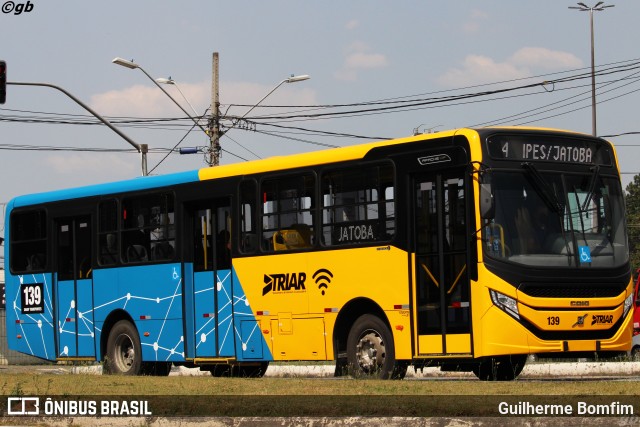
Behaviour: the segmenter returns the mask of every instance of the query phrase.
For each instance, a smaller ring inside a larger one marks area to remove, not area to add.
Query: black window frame
[[[49,246],[48,212],[42,208],[22,210],[11,213],[10,222],[10,270],[12,274],[31,273],[41,273],[47,271],[50,259]],[[36,221],[28,216],[38,216]],[[18,264],[23,265],[21,269]]]
[[[176,243],[176,198],[173,192],[164,190],[150,193],[125,195],[121,196],[119,214],[121,260],[125,265],[143,263],[156,263],[169,262],[175,260],[177,252]]]
[[[397,180],[394,161],[389,160],[344,165],[328,168],[322,171],[319,182],[320,214],[321,219],[319,224],[321,245],[326,248],[333,248],[349,246],[369,246],[389,243],[395,239],[398,234]],[[389,199],[386,193],[388,189],[392,189],[392,194]],[[368,218],[368,214],[376,213],[374,218]],[[359,189],[358,183],[364,184]],[[347,197],[351,197],[349,202]]]
[[[283,251],[308,250],[315,247],[315,233],[317,197],[317,175],[312,171],[306,171],[267,176],[260,181],[260,192],[262,204],[259,215],[261,250],[264,254]]]

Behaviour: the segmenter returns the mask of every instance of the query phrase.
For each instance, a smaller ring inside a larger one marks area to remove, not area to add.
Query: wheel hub
[[[358,342],[356,355],[357,357],[358,363],[364,371],[372,372],[378,370],[383,365],[385,357],[385,348],[384,343],[380,335],[372,331],[363,335]]]
[[[135,359],[135,352],[134,348],[133,343],[130,337],[126,335],[122,335],[117,338],[116,344],[116,353],[118,356],[116,362],[120,370],[124,372],[128,371],[134,363]]]

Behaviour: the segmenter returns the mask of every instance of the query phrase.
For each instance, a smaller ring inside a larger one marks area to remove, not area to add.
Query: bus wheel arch
[[[334,327],[334,349],[336,357],[336,368],[335,375],[340,376],[350,374],[354,376],[387,379],[402,379],[405,375],[408,363],[395,360],[395,345],[389,322],[383,310],[373,301],[363,298],[359,298],[351,301],[342,308],[339,314]],[[374,372],[369,369],[364,369],[361,363],[356,362],[359,358],[358,353],[363,356],[366,351],[363,347],[367,347],[369,353],[374,354],[382,351],[386,354],[376,354],[377,358],[383,357],[383,361],[379,369]]]
[[[100,343],[101,353],[103,364],[103,373],[108,374],[133,375],[139,375],[142,371],[142,356],[140,336],[134,321],[127,313],[121,310],[111,312],[105,321],[102,331]]]

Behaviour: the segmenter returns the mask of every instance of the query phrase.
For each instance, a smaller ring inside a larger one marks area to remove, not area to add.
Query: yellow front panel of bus
[[[272,351],[275,360],[320,359],[333,359],[333,331],[336,319],[344,305],[365,295],[384,311],[391,328],[396,346],[396,358],[401,359],[411,359],[411,332],[408,307],[409,301],[408,256],[406,252],[391,246],[326,251],[286,253],[255,257],[235,258],[234,267],[249,304],[262,326],[262,333]]]
[[[603,331],[612,329],[623,315],[625,298],[633,291],[632,283],[628,286],[627,291],[618,296],[610,298],[589,298],[587,307],[572,305],[572,300],[564,298],[535,298],[517,291],[513,286],[489,272],[480,264],[478,282],[472,282],[473,350],[475,357],[509,354],[527,354],[574,351],[628,351],[631,345],[632,333],[632,316],[630,310],[620,324],[618,329],[610,338],[600,339],[577,339],[576,333],[588,331]],[[539,337],[511,315],[492,303],[490,289],[497,291],[517,301],[519,317],[543,332],[566,332],[559,339],[544,339]],[[587,304],[581,300],[580,304]]]
[[[622,306],[607,310],[590,310],[587,308],[584,312],[572,310],[570,311],[563,311],[550,309],[544,310],[537,310],[519,303],[519,311],[521,316],[540,329],[548,331],[573,331],[596,330],[608,330],[618,321],[623,312]]]

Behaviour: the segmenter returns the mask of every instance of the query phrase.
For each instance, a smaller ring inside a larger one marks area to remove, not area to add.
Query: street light
[[[302,81],[310,79],[310,75],[298,75],[300,76],[291,75],[290,77],[285,79],[280,82],[269,92],[245,113],[240,119],[245,117],[263,101],[283,84],[286,83],[293,83]]]
[[[113,63],[131,69],[140,69],[153,83],[182,110],[206,135],[207,132],[191,114],[186,111],[155,79],[153,79],[139,64],[117,57],[112,60]]]
[[[212,147],[219,147],[219,138],[224,134],[231,130],[244,118],[263,101],[281,86],[285,83],[294,83],[310,79],[310,75],[299,75],[297,76],[292,74],[291,76],[281,81],[270,91],[248,110],[223,133],[220,132],[217,125],[213,126],[211,135],[212,141]],[[213,111],[214,118],[213,123],[219,123],[220,117],[216,107]],[[217,159],[220,157],[217,155],[213,155],[214,160],[211,164],[214,166],[218,165]]]
[[[159,78],[155,79],[156,82],[162,84],[166,84],[175,86],[185,101],[191,108],[194,113],[194,116],[197,117],[199,116],[192,104],[189,101],[184,94],[180,89],[176,81],[170,78]]]
[[[594,35],[593,12],[596,11],[602,11],[606,8],[613,7],[616,5],[604,5],[604,2],[598,1],[594,6],[590,7],[581,2],[577,3],[579,7],[573,6],[569,6],[569,9],[573,9],[581,11],[588,11],[590,14],[590,23],[591,45],[591,69],[592,91],[592,130],[593,136],[597,136],[596,125],[596,101],[595,78],[595,66],[594,43]]]
[[[91,114],[116,133],[136,149],[141,155],[142,176],[148,176],[147,167],[147,162],[148,144],[138,144],[113,125],[105,118],[93,110],[65,89],[49,83],[27,82],[6,82],[7,85],[29,86],[42,87],[49,87],[57,90],[63,93]]]

